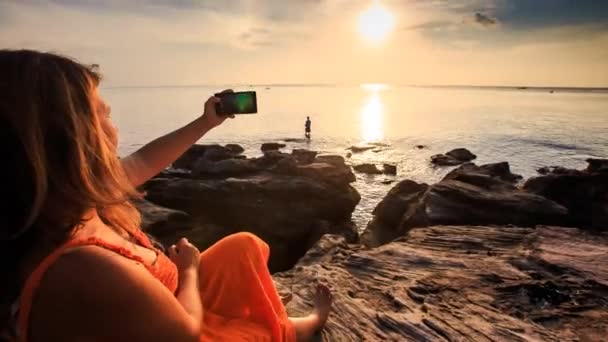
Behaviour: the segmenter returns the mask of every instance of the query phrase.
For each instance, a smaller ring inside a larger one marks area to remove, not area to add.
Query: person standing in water
[[[311,137],[311,122],[310,117],[307,117],[307,119],[305,123],[305,136],[309,141]]]

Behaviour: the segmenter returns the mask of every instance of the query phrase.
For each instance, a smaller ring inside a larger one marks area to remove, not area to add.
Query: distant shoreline
[[[406,88],[452,89],[485,90],[525,91],[547,92],[590,93],[608,93],[608,87],[570,87],[558,86],[554,87],[546,86],[490,86],[468,85],[418,85],[396,84],[383,84],[389,87]],[[144,89],[173,88],[207,88],[211,87],[218,88],[227,88],[231,87],[240,88],[298,88],[321,87],[359,87],[366,84],[324,84],[321,83],[317,84],[203,84],[181,85],[131,85],[109,86],[101,87],[104,89],[135,89],[139,88]]]

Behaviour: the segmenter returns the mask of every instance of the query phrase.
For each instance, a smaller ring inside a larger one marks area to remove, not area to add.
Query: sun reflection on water
[[[360,120],[361,136],[364,142],[373,142],[382,140],[384,137],[383,120],[385,112],[384,104],[379,93],[388,87],[384,84],[365,84],[360,87],[368,92],[369,96],[360,111]]]

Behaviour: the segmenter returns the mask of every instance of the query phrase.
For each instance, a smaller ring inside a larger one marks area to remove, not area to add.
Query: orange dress
[[[203,325],[200,341],[295,341],[295,331],[289,319],[267,268],[269,253],[268,245],[251,233],[237,233],[222,239],[201,254],[199,265],[199,277],[201,296],[204,312]],[[28,341],[28,322],[34,297],[46,271],[67,250],[78,246],[93,245],[105,248],[132,260],[142,263],[150,272],[156,278],[173,293],[177,290],[177,267],[163,253],[156,250],[143,232],[138,231],[135,237],[142,246],[157,251],[158,259],[151,265],[147,264],[138,256],[123,248],[108,243],[98,238],[76,239],[67,242],[45,258],[28,278],[20,296],[17,323],[18,337],[20,341]]]

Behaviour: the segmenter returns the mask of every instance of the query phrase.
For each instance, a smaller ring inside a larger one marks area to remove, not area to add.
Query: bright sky
[[[100,64],[107,85],[143,85],[321,83],[366,83],[561,86],[608,87],[608,1],[602,0],[277,0],[110,0],[106,1],[84,0],[11,1],[0,0],[0,47],[50,50],[73,56],[83,62]]]

